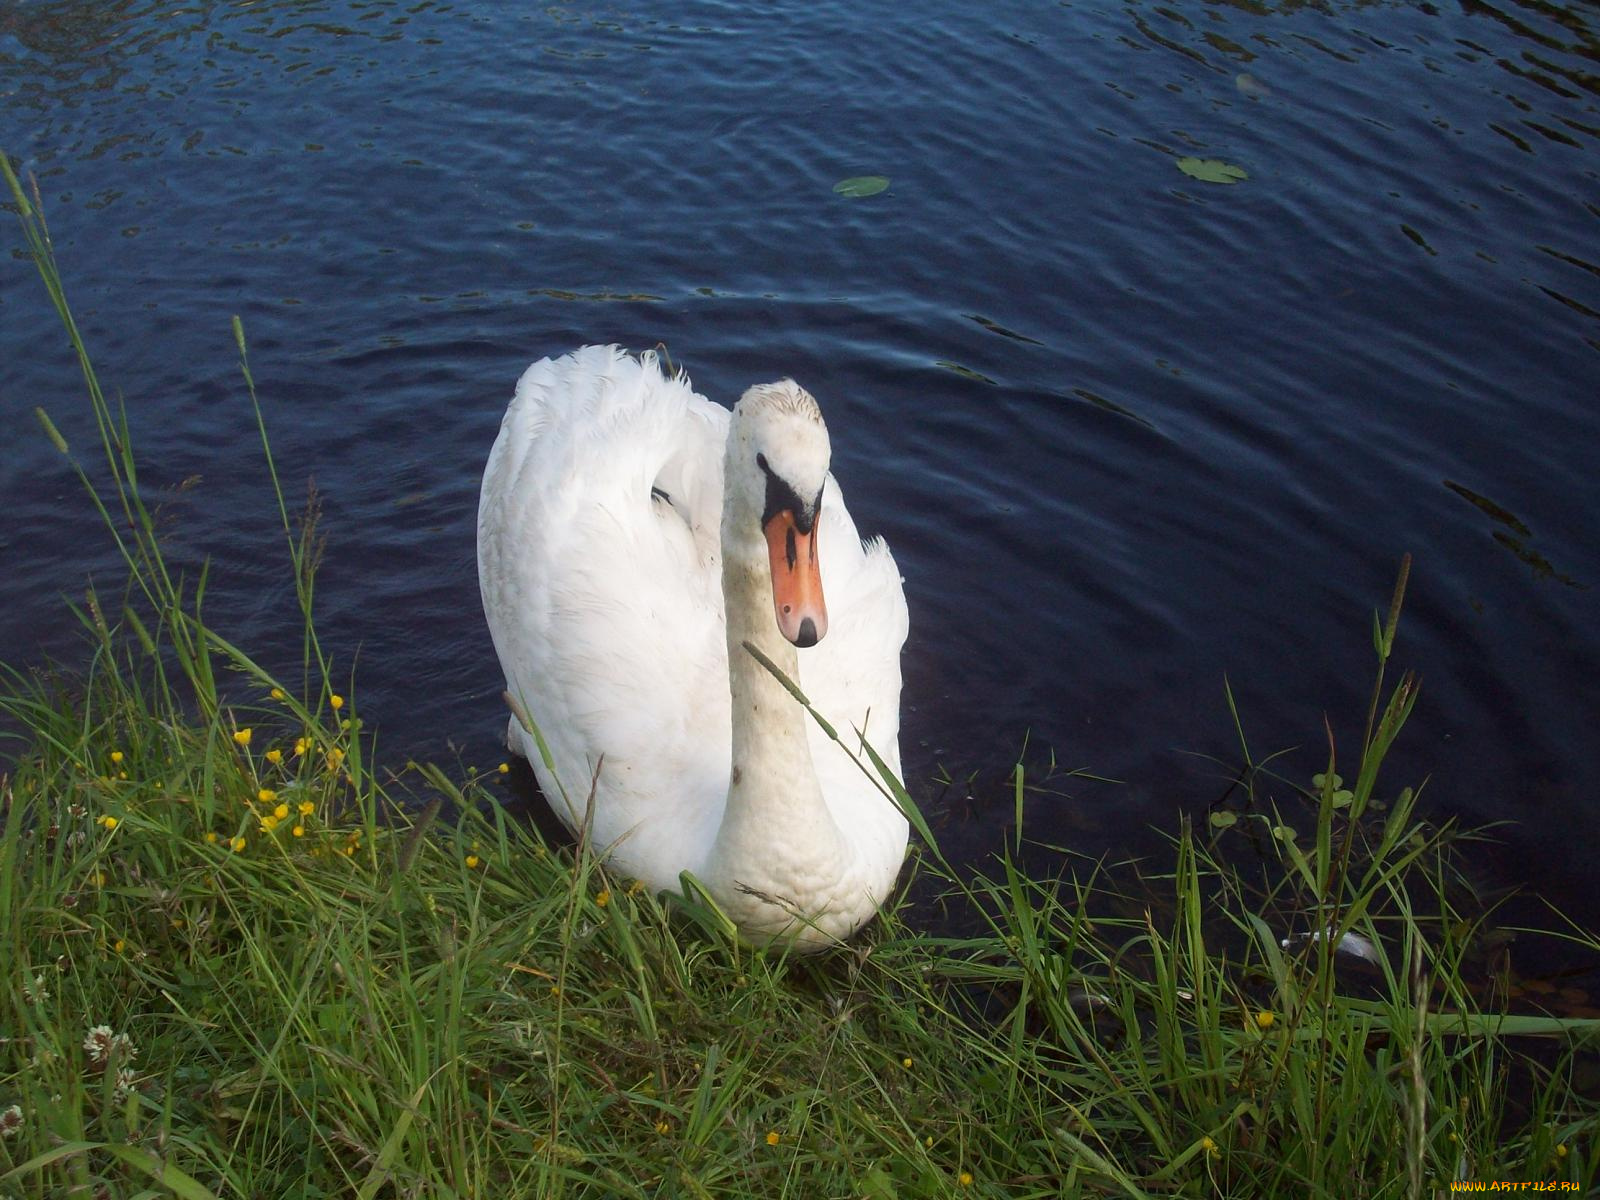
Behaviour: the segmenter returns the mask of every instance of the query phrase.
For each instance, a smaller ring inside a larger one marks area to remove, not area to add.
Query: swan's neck
[[[812,914],[835,903],[831,892],[853,857],[823,798],[808,744],[807,714],[776,678],[745,647],[746,640],[760,649],[790,680],[799,681],[799,652],[779,633],[774,615],[771,577],[764,543],[741,532],[758,528],[759,508],[744,502],[729,489],[724,517],[722,570],[732,715],[732,755],[726,809],[705,874],[717,898],[746,932],[777,932],[790,923],[786,909]]]
[[[786,815],[816,807],[826,816],[808,744],[805,712],[770,671],[745,648],[746,641],[757,648],[792,681],[799,682],[798,650],[781,635],[774,620],[770,574],[764,556],[756,562],[740,561],[731,555],[724,558],[723,578],[732,714],[732,770],[729,789],[730,814],[737,809],[759,811],[769,804]]]

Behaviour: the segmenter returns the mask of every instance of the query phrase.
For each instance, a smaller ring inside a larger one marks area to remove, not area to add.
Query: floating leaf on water
[[[1505,526],[1506,530],[1492,530],[1493,539],[1534,570],[1538,577],[1552,579],[1570,587],[1582,588],[1586,586],[1567,574],[1556,569],[1552,563],[1528,543],[1532,536],[1532,530],[1511,511],[1498,503],[1452,480],[1446,479],[1442,484],[1449,490],[1472,505],[1491,519]]]
[[[532,296],[540,296],[563,301],[639,302],[660,302],[664,297],[645,293],[624,293],[608,291],[582,292],[560,289],[540,288],[528,290],[526,294]]]
[[[1437,255],[1437,251],[1432,247],[1428,243],[1418,231],[1406,224],[1401,224],[1400,229],[1411,241],[1431,255]]]
[[[985,329],[1002,337],[1033,345],[1043,345],[1043,343],[1025,335],[1009,329],[986,317],[976,314],[966,314],[969,320],[973,321]]]
[[[1154,424],[1146,418],[1131,410],[1091,391],[1082,387],[1072,389],[1075,396],[1101,409],[1132,420],[1151,429],[1155,429]]]
[[[996,381],[976,371],[954,362],[946,360],[937,360],[935,365],[955,373],[969,380],[993,385]]]
[[[1502,530],[1494,530],[1491,535],[1494,540],[1510,551],[1533,570],[1537,577],[1554,580],[1566,586],[1586,590],[1588,586],[1571,576],[1556,569],[1548,559],[1518,538]]]
[[[1189,156],[1176,159],[1176,165],[1183,173],[1203,182],[1219,184],[1233,184],[1248,178],[1248,174],[1242,167],[1217,159],[1205,159]]]
[[[851,198],[860,198],[872,196],[882,192],[890,186],[890,178],[879,175],[866,175],[843,179],[834,185],[833,191],[837,194]]]
[[[1523,537],[1531,536],[1531,530],[1511,511],[1493,500],[1449,479],[1444,479],[1443,486],[1471,504],[1492,519],[1506,526]]]
[[[1592,319],[1600,319],[1600,311],[1583,304],[1576,300],[1550,287],[1541,284],[1538,289],[1552,299],[1585,317]]]
[[[1212,828],[1221,830],[1233,826],[1237,820],[1236,814],[1227,810],[1218,810],[1210,813],[1208,820]]]

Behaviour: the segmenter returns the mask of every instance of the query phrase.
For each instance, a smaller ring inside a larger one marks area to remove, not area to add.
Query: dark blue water
[[[888,536],[905,573],[914,629],[905,656],[907,773],[961,853],[992,846],[1009,805],[986,800],[1022,746],[1123,783],[1066,782],[1031,803],[1032,831],[1090,851],[1135,848],[1221,795],[1238,753],[1222,685],[1230,679],[1254,754],[1301,746],[1280,768],[1302,781],[1322,765],[1324,712],[1353,757],[1371,676],[1370,623],[1406,550],[1416,558],[1397,662],[1423,675],[1423,697],[1395,764],[1393,786],[1422,780],[1431,817],[1515,822],[1477,864],[1490,885],[1530,884],[1600,925],[1590,857],[1600,837],[1595,405],[1600,375],[1600,17],[1576,4],[1156,4],[676,4],[529,6],[481,2],[23,3],[0,7],[0,146],[38,179],[65,278],[105,382],[126,397],[149,486],[165,494],[175,557],[213,559],[212,621],[271,663],[297,661],[297,616],[228,321],[242,316],[280,467],[296,497],[313,478],[325,502],[321,627],[386,755],[500,760],[501,684],[475,594],[473,530],[480,467],[521,366],[582,342],[665,343],[707,394],[730,402],[748,383],[792,373],[822,400],[857,523]],[[0,229],[0,407],[0,659],[80,658],[60,596],[115,577],[106,537],[29,411],[42,403],[77,449],[94,444],[69,352],[14,230]],[[1228,186],[1186,176],[1180,158],[1222,159],[1249,176]],[[836,196],[835,182],[872,173],[892,184],[869,199]],[[929,783],[940,767],[977,780],[977,802]]]

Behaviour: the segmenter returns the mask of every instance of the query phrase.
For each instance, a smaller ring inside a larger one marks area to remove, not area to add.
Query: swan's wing
[[[594,768],[604,755],[592,832],[598,846],[613,844],[647,819],[680,845],[656,844],[653,838],[622,842],[612,861],[657,886],[676,886],[678,869],[691,859],[682,846],[711,841],[699,824],[721,821],[720,800],[707,815],[706,790],[725,796],[730,736],[719,561],[722,456],[729,414],[694,394],[685,380],[664,378],[651,354],[636,360],[614,347],[589,347],[562,358],[535,363],[521,378],[486,467],[479,507],[478,556],[483,606],[508,685],[547,740],[556,769],[552,778],[530,737],[512,722],[512,743],[529,758],[550,801],[573,825],[581,821]],[[666,879],[656,879],[655,860],[673,864]]]
[[[818,529],[822,579],[829,619],[827,635],[814,647],[800,652],[801,687],[870,772],[871,762],[861,753],[855,731],[860,731],[897,777],[900,773],[899,714],[901,683],[900,653],[908,632],[908,615],[901,576],[886,543],[880,537],[862,542],[835,479],[829,475]],[[821,786],[835,818],[843,828],[861,830],[860,843],[898,864],[906,839],[906,821],[850,758],[813,723],[808,737]]]

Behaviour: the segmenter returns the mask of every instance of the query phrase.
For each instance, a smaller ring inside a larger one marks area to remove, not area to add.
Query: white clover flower
[[[11,1137],[15,1135],[21,1130],[24,1123],[24,1114],[19,1104],[13,1104],[9,1107],[0,1111],[0,1137]]]
[[[113,1058],[121,1065],[129,1064],[137,1057],[138,1051],[128,1034],[115,1034],[108,1025],[99,1025],[90,1029],[82,1045],[89,1056],[91,1065],[102,1068],[108,1065]]]
[[[114,1034],[108,1025],[98,1025],[90,1029],[83,1043],[83,1048],[88,1053],[91,1064],[104,1065],[108,1059],[111,1052]]]
[[[45,976],[41,973],[34,977],[31,984],[25,981],[22,986],[24,996],[28,1003],[37,1005],[49,1000],[51,995],[46,985]]]
[[[113,1094],[114,1101],[121,1103],[133,1092],[136,1080],[136,1074],[131,1067],[122,1067],[117,1070]]]

